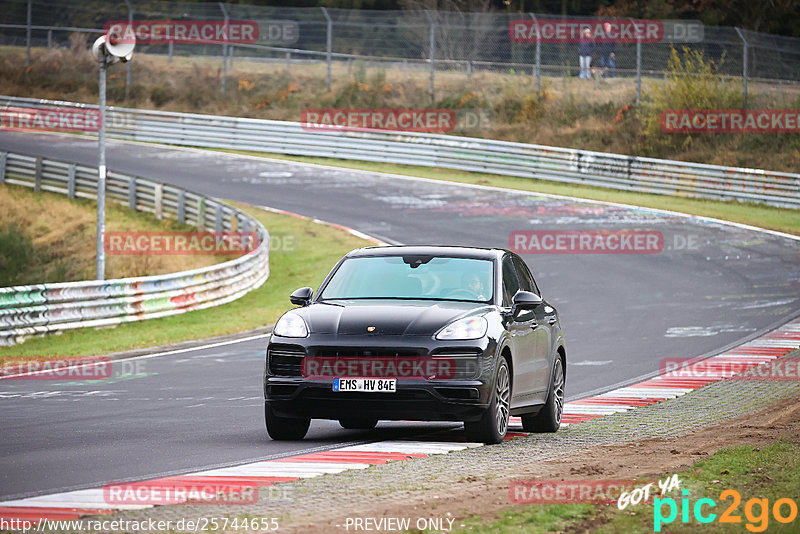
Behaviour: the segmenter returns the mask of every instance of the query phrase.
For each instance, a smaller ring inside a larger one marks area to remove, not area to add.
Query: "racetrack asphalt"
[[[530,230],[648,230],[662,233],[664,249],[656,254],[523,254],[547,300],[559,309],[567,341],[568,363],[567,396],[573,398],[629,382],[657,371],[662,358],[689,357],[722,351],[800,313],[800,241],[727,224],[647,210],[501,190],[217,153],[110,141],[108,148],[108,168],[216,196],[290,211],[351,227],[384,240],[409,244],[446,244],[508,248],[510,232]],[[265,338],[137,361],[141,372],[123,381],[60,382],[28,380],[0,382],[0,425],[5,431],[1,443],[0,499],[102,485],[106,482],[146,478],[285,455],[308,449],[340,446],[351,441],[388,439],[447,424],[381,423],[376,433],[346,431],[330,420],[315,422],[307,439],[301,442],[271,442],[263,428],[261,384]],[[0,133],[0,149],[96,165],[96,140],[80,137]]]

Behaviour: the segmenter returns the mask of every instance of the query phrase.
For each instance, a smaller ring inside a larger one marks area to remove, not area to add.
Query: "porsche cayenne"
[[[348,253],[334,266],[315,295],[309,286],[294,291],[289,300],[298,307],[289,310],[276,322],[267,346],[264,378],[265,416],[268,435],[277,440],[303,439],[313,418],[334,419],[348,429],[371,429],[381,420],[463,421],[468,439],[488,443],[502,442],[507,432],[510,415],[521,416],[523,429],[532,432],[554,432],[560,427],[566,374],[566,351],[557,311],[545,301],[524,260],[508,250],[441,246],[388,246],[363,248]]]

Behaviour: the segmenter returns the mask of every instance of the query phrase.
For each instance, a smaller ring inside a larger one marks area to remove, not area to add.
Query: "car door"
[[[553,326],[555,318],[555,313],[550,306],[543,304],[530,311],[529,325],[532,331],[529,335],[531,339],[529,344],[531,348],[529,361],[527,367],[528,379],[531,385],[532,399],[537,402],[545,402],[549,384],[551,365],[551,348],[553,336]],[[528,267],[520,257],[513,256],[512,261],[516,270],[521,290],[528,291],[541,296],[538,288]],[[552,310],[549,314],[547,310]]]
[[[535,316],[531,310],[521,310],[509,319],[506,327],[510,335],[510,344],[513,357],[513,367],[514,373],[511,403],[513,407],[529,404],[536,394],[532,364],[536,341],[534,336],[535,324]],[[505,255],[502,262],[503,290],[503,306],[508,308],[512,306],[513,295],[521,288],[516,267],[511,256]]]

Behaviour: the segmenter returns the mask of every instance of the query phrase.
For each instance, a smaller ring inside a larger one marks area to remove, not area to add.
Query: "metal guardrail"
[[[200,230],[257,232],[260,245],[251,252],[232,260],[202,268],[161,275],[104,280],[41,284],[0,288],[0,346],[16,344],[28,336],[85,327],[98,327],[167,316],[220,305],[237,299],[262,285],[269,276],[269,233],[258,221],[241,211],[210,198],[172,186],[109,170],[107,178],[107,197],[136,210],[153,213],[159,218],[170,215],[180,222],[197,226]],[[28,187],[35,190],[66,194],[71,198],[96,198],[97,169],[74,163],[8,152],[0,152],[0,182]]]
[[[119,139],[199,147],[231,149],[438,167],[597,186],[630,191],[725,200],[757,202],[780,207],[800,208],[800,174],[719,166],[483,139],[435,134],[373,131],[340,131],[315,129],[293,122],[119,108],[111,107],[107,113],[107,136]],[[8,105],[41,108],[64,107],[97,108],[89,105],[25,98],[0,96],[0,106]]]

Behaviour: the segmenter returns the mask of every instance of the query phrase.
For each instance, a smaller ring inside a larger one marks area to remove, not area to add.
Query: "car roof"
[[[493,260],[499,258],[508,251],[502,249],[473,247],[451,246],[414,246],[393,245],[387,246],[366,247],[354,250],[348,253],[345,257],[380,257],[409,255],[450,257],[480,259],[486,259]]]

